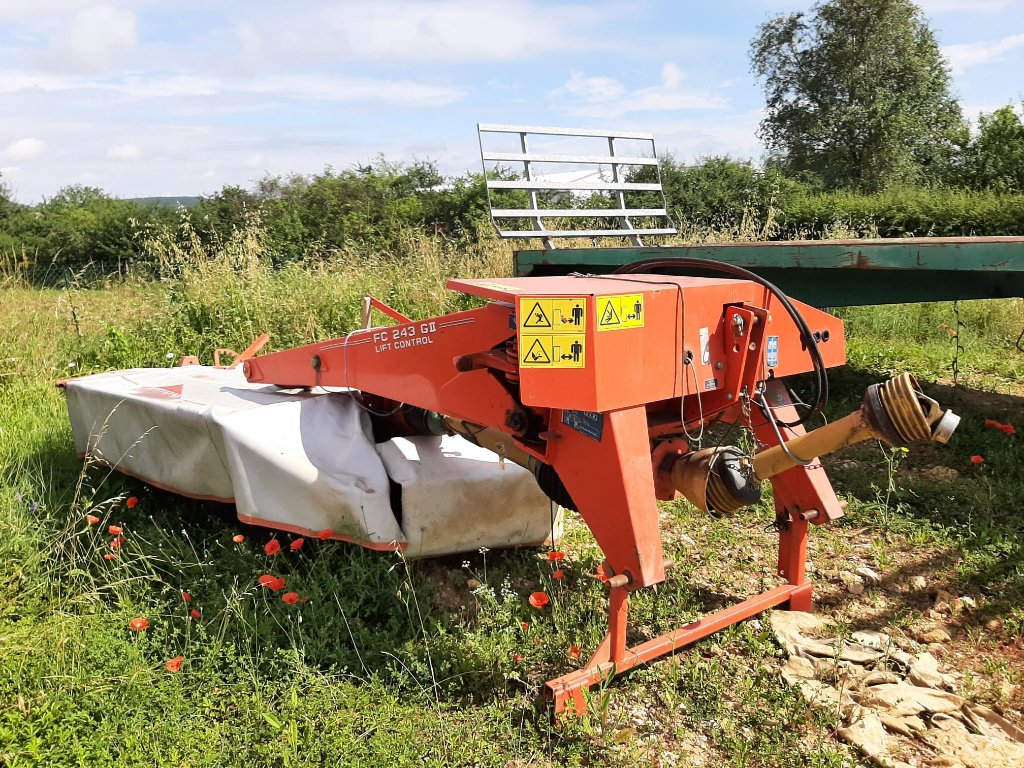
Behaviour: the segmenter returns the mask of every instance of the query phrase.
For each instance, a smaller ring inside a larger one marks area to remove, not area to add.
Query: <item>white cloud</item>
[[[668,61],[662,65],[659,84],[645,87],[630,91],[618,80],[606,77],[587,77],[575,70],[562,87],[548,94],[549,99],[566,113],[582,117],[605,118],[616,118],[626,114],[651,111],[671,111],[687,109],[719,109],[727,107],[729,102],[725,97],[699,89],[689,89],[685,87],[686,74],[674,63]]]
[[[136,17],[133,11],[106,5],[84,7],[72,14],[50,37],[47,53],[44,58],[44,64],[63,71],[82,71],[95,72],[104,71],[110,67],[123,55],[132,52],[138,43]]]
[[[32,137],[14,140],[8,144],[3,153],[4,157],[17,161],[25,161],[34,159],[42,155],[46,148],[46,144],[43,140]]]
[[[122,161],[133,161],[141,159],[143,155],[142,151],[138,145],[133,143],[128,143],[111,147],[106,153],[107,159]]]
[[[354,60],[447,62],[524,61],[548,52],[608,48],[610,42],[593,31],[613,13],[611,4],[601,3],[576,5],[532,0],[364,0],[360,2],[307,4],[300,16],[287,7],[246,8],[245,21],[235,24],[230,36],[248,67],[262,67],[266,61],[347,61]]]
[[[49,92],[74,92],[103,91],[133,100],[164,99],[258,94],[263,95],[343,102],[366,101],[411,106],[441,106],[458,101],[466,95],[465,89],[416,81],[321,75],[279,75],[243,78],[220,78],[201,76],[152,76],[134,75],[122,78],[84,77],[46,73],[0,70],[0,93],[14,93],[36,89]]]
[[[998,40],[975,43],[968,43],[948,45],[943,48],[943,52],[950,62],[954,74],[959,74],[971,67],[991,63],[999,60],[1006,54],[1013,50],[1024,46],[1024,34],[1015,34]]]

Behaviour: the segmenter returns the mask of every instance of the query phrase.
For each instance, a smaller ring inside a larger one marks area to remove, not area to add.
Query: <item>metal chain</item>
[[[961,354],[965,352],[965,349],[961,342],[960,332],[962,328],[966,328],[966,324],[960,319],[959,304],[955,299],[953,302],[954,320],[955,320],[954,328],[951,332],[951,339],[954,345],[953,358],[951,362],[951,366],[953,377],[953,400],[955,403],[959,385],[959,379],[960,367],[959,362]]]

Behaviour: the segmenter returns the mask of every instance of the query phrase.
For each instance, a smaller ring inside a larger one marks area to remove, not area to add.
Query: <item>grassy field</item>
[[[490,552],[415,562],[338,543],[309,540],[301,551],[268,557],[261,549],[270,533],[238,524],[228,507],[183,500],[76,460],[57,378],[118,367],[170,365],[182,353],[210,359],[213,347],[244,347],[259,331],[270,331],[275,349],[343,333],[357,324],[360,295],[370,292],[415,317],[467,306],[443,286],[447,276],[502,276],[510,271],[510,248],[493,242],[469,249],[441,240],[410,237],[403,255],[343,253],[330,262],[271,271],[260,259],[260,232],[253,229],[209,254],[188,238],[154,242],[165,264],[164,280],[37,290],[9,273],[0,294],[0,766],[640,765],[679,766],[854,766],[859,758],[833,737],[836,713],[810,709],[778,676],[781,651],[763,621],[749,621],[595,692],[589,717],[554,729],[536,702],[543,681],[581,665],[605,628],[604,588],[591,577],[601,558],[585,526],[571,519],[564,543],[566,579],[554,580],[545,551]],[[1012,348],[1024,321],[1021,301],[846,309],[850,365],[832,375],[831,417],[851,411],[867,384],[907,368],[965,418],[951,445],[902,454],[866,444],[827,461],[834,484],[850,505],[841,524],[813,530],[811,552],[821,611],[842,628],[882,628],[911,635],[932,606],[930,591],[939,587],[974,599],[978,608],[953,616],[956,633],[942,651],[942,665],[962,675],[964,688],[1021,722],[1024,629],[1024,450],[1021,439],[984,425],[987,418],[1024,427],[1024,356]],[[666,550],[679,564],[665,584],[636,596],[637,637],[663,632],[773,583],[775,537],[764,529],[774,515],[765,504],[728,521],[712,521],[679,502],[662,507]],[[271,569],[310,601],[289,606],[257,586],[257,577]],[[842,578],[863,563],[880,571],[885,582],[855,598]],[[120,556],[107,560],[110,524],[124,528]],[[538,612],[526,600],[536,588],[552,594],[552,605]],[[957,339],[960,346],[956,389],[950,365]],[[128,628],[136,616],[149,620],[145,633]],[[918,574],[928,581],[924,591],[907,585]]]

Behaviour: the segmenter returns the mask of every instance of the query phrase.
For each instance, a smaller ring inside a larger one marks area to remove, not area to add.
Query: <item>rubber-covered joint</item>
[[[875,383],[869,386],[865,392],[862,405],[862,411],[867,422],[874,432],[889,445],[896,447],[906,446],[907,442],[902,437],[890,418],[882,402],[881,396],[882,384]]]

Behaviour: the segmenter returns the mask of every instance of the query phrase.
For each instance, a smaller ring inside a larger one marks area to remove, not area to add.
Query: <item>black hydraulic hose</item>
[[[775,285],[757,274],[739,266],[716,261],[691,258],[680,258],[656,257],[636,261],[619,267],[611,274],[636,274],[658,269],[676,269],[704,270],[726,274],[756,283],[769,291],[783,305],[794,322],[811,359],[814,375],[814,395],[811,399],[810,411],[793,423],[778,422],[781,426],[790,427],[805,424],[822,410],[827,400],[828,394],[827,372],[820,350],[806,321],[787,296]]]

